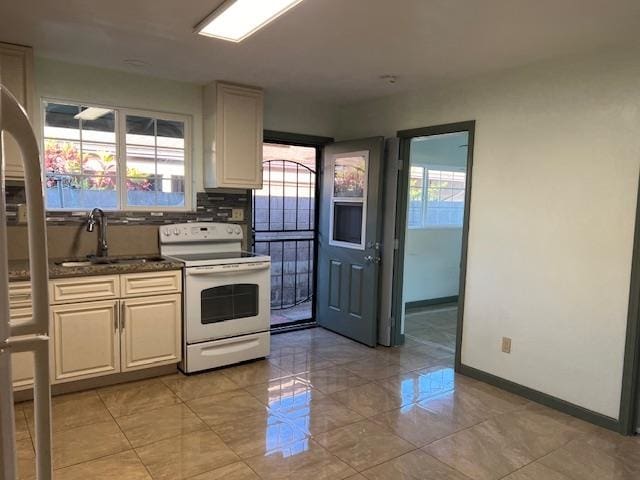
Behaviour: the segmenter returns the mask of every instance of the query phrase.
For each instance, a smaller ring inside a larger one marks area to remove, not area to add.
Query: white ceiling
[[[640,45],[640,0],[306,0],[268,26],[238,45],[193,34],[193,26],[220,4],[217,0],[0,0],[0,40],[34,46],[38,55],[78,63],[132,71],[168,78],[203,83],[218,79],[257,85],[276,91],[303,94],[322,101],[347,102],[384,95],[534,62],[552,56],[583,52],[611,45]],[[131,58],[146,61],[148,66],[135,68],[125,65],[122,60]],[[384,74],[397,74],[398,82],[391,86],[378,78]]]

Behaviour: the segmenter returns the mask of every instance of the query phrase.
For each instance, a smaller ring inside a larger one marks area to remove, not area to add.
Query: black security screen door
[[[254,249],[256,253],[269,255],[271,259],[271,326],[275,327],[312,321],[314,314],[316,226],[316,169],[319,148],[315,147],[266,142],[263,147],[263,189],[254,191],[253,206]]]

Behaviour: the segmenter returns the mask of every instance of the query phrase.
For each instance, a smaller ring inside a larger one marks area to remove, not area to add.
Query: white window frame
[[[53,103],[90,107],[104,108],[113,110],[115,114],[115,134],[117,165],[116,187],[118,194],[118,207],[113,209],[104,209],[105,211],[116,212],[138,211],[149,212],[188,212],[194,210],[195,203],[193,185],[194,181],[192,164],[193,152],[192,129],[192,116],[188,115],[159,111],[138,109],[102,104],[94,102],[88,102],[58,98],[43,97],[40,103],[41,129],[40,142],[41,152],[44,152],[46,119],[46,103]],[[184,180],[184,194],[185,202],[184,206],[176,207],[156,205],[152,206],[136,206],[127,204],[126,175],[126,115],[143,116],[163,120],[184,122],[184,161],[185,165]],[[57,212],[78,212],[89,211],[92,207],[51,208],[45,205],[46,211]],[[46,173],[43,165],[42,172],[43,182],[46,182]]]
[[[464,219],[460,225],[454,224],[439,224],[441,225],[427,224],[426,222],[428,206],[428,198],[427,194],[428,188],[428,170],[444,171],[453,172],[465,173],[465,203],[467,202],[466,193],[466,179],[467,169],[464,167],[447,165],[425,164],[413,164],[409,167],[418,167],[422,169],[423,184],[422,191],[420,225],[409,225],[411,200],[410,197],[410,184],[408,191],[407,228],[411,230],[434,230],[463,229]]]
[[[367,208],[368,188],[369,166],[369,150],[357,151],[337,154],[332,156],[331,163],[331,177],[332,181],[331,188],[329,245],[334,246],[360,250],[364,250],[366,242],[366,228]],[[336,160],[342,158],[351,158],[353,157],[363,157],[365,165],[365,179],[363,193],[362,197],[335,197],[335,168]],[[362,204],[361,242],[359,244],[355,243],[334,240],[334,209],[336,203],[342,204],[345,203]]]

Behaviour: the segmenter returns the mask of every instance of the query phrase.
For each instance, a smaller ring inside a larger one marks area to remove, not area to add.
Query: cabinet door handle
[[[116,306],[114,314],[114,329],[117,333],[119,327],[120,313],[120,311],[118,307]],[[117,306],[117,301],[116,304]]]
[[[121,322],[120,320],[121,326],[121,330],[124,330],[125,328],[125,322],[126,318],[125,311],[125,302],[121,302],[120,306],[121,310],[120,312],[121,314]]]

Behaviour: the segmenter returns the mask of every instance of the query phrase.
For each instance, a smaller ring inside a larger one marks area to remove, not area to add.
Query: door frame
[[[466,121],[398,131],[396,135],[400,138],[399,165],[396,210],[395,236],[397,243],[397,253],[394,257],[392,303],[392,316],[393,320],[391,334],[392,345],[400,345],[404,343],[404,335],[401,331],[404,306],[402,302],[403,290],[405,249],[407,220],[410,161],[410,145],[413,138],[438,135],[468,131],[468,143],[466,173],[465,200],[462,234],[462,243],[460,263],[460,273],[456,340],[455,367],[457,372],[461,365],[461,351],[464,311],[470,214],[474,147],[475,135],[475,120]]]
[[[633,435],[640,426],[640,326],[640,179],[636,202],[636,212],[631,270],[625,348],[623,367],[621,396],[618,426],[620,433],[627,435]]]
[[[286,145],[312,147],[316,149],[315,193],[316,191],[314,218],[314,237],[313,268],[312,317],[309,321],[299,321],[287,323],[279,325],[276,330],[286,331],[299,325],[316,324],[317,265],[317,258],[318,240],[317,242],[319,213],[320,191],[322,171],[321,166],[324,146],[334,142],[333,137],[328,137],[294,133],[270,130],[263,130],[263,143],[276,143]],[[248,228],[251,235],[251,246],[255,245],[255,233],[253,227],[253,201],[249,201],[249,223]],[[253,192],[251,192],[251,198],[253,198]]]

